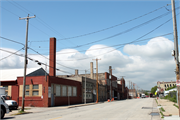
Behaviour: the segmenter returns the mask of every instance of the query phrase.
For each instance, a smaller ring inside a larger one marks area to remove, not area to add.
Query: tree
[[[155,86],[151,88],[151,93],[154,94],[155,94],[156,90],[157,90],[157,86]]]
[[[145,95],[149,95],[147,91],[145,91],[144,95],[145,93]]]

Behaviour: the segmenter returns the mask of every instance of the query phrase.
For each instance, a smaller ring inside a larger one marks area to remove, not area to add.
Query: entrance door
[[[54,86],[55,85],[51,84],[51,106],[54,106]]]

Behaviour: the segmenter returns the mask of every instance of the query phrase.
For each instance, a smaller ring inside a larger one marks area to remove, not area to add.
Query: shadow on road
[[[15,117],[4,117],[6,118],[2,118],[5,119],[13,119]]]

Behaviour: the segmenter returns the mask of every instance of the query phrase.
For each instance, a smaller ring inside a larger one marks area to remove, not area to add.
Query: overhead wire
[[[102,39],[87,43],[79,45],[75,47],[70,47],[73,48],[77,48],[91,44],[95,43],[109,39],[113,38],[120,35],[131,31],[140,27],[141,26],[143,26],[155,20],[163,17],[171,13],[172,12],[168,12],[166,13],[161,15],[148,21],[136,26],[122,32],[116,34]],[[179,8],[175,8],[178,9],[180,8],[180,7],[177,7]]]
[[[41,65],[42,64],[49,67],[53,68],[55,67],[53,67],[51,66],[39,61],[31,58],[29,57],[26,58],[30,60],[38,63],[38,65]],[[0,50],[5,52],[12,53],[13,54],[21,57],[25,57],[25,55],[21,54],[19,54],[6,50],[0,48]],[[64,72],[65,73],[72,74],[72,73],[62,70],[61,70],[57,68],[55,68],[57,71]]]
[[[45,22],[45,21],[40,18],[41,17],[36,16],[37,19],[36,20],[46,27],[53,32],[58,35],[60,35],[60,37],[63,37],[63,35],[56,30]],[[14,5],[21,10],[28,14],[28,12],[34,14],[34,13],[30,11],[16,2],[13,0],[9,1],[11,0],[6,0],[9,2],[13,5]],[[49,35],[38,28],[34,26],[31,24],[32,26],[39,30],[43,33],[49,36]],[[68,42],[73,43],[71,44],[75,44],[73,42],[68,40]]]
[[[130,22],[145,16],[157,11],[165,7],[166,6],[161,6],[163,7],[160,7],[156,9],[145,14],[141,15],[137,17],[124,22],[111,26],[103,29],[88,33],[84,34],[71,37],[60,39],[56,39],[59,40],[65,40],[77,38],[89,35],[97,33],[111,29],[119,26]],[[31,41],[34,42],[47,42],[47,40],[43,40],[45,41]]]
[[[16,41],[14,40],[13,40],[0,36],[0,38],[4,39],[5,40],[6,40],[20,44],[24,46],[24,44]],[[41,54],[33,49],[29,47],[27,48],[30,49],[37,53],[43,57],[49,60],[50,60],[50,59]],[[64,67],[75,70],[75,68],[68,67],[59,63],[56,62],[56,64],[57,64]]]
[[[49,60],[49,61],[53,61],[51,60],[47,57],[43,55],[31,48],[28,49],[30,49],[38,54],[43,57]],[[68,67],[56,62],[56,64],[57,64],[66,68],[75,70],[75,68]]]
[[[59,55],[60,54],[64,54],[77,53],[87,51],[92,51],[96,50],[109,48],[117,46],[125,45],[128,43],[124,43],[122,44],[118,44],[104,47],[96,48],[94,49],[82,50],[74,52],[69,52],[55,53]],[[165,36],[173,34],[173,32],[165,34],[152,37],[140,40],[138,40],[138,42],[145,41],[156,37]],[[38,55],[36,54],[28,54],[31,55]],[[45,55],[42,53],[41,53],[41,54]],[[132,42],[135,43],[137,42]],[[58,52],[57,50],[56,52]],[[49,56],[49,53],[48,54]]]
[[[149,32],[138,38],[137,39],[127,43],[124,45],[135,43],[133,42],[138,42],[138,40],[147,35],[153,32],[167,23],[171,20],[172,20],[172,18],[168,20],[157,27]],[[84,58],[72,60],[57,60],[60,61],[69,61],[82,60],[91,58],[96,57],[98,56],[94,56],[90,57]],[[98,55],[99,56],[106,54],[121,48],[122,47],[124,46],[120,45],[122,46],[118,47],[115,49],[102,54]],[[180,14],[179,12],[176,16]]]
[[[0,38],[1,38],[5,40],[10,41],[15,43],[20,44],[24,46],[26,45],[20,42],[16,42],[18,41],[13,40],[0,36]]]
[[[14,52],[7,56],[1,59],[0,60],[1,61],[15,54],[23,49],[24,49],[24,47],[18,50],[19,51]]]

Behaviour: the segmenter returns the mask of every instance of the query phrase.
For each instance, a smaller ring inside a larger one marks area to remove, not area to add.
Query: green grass
[[[179,108],[180,107],[175,104],[173,104],[173,105],[179,109]]]
[[[157,104],[158,104],[158,103],[157,99],[155,99]]]
[[[163,112],[165,112],[164,108],[162,107],[159,109]]]
[[[164,115],[160,109],[160,112],[162,117],[160,118],[164,118]]]
[[[19,109],[18,113],[12,114],[13,115],[18,115],[31,113],[32,112],[28,112],[20,110]]]
[[[167,99],[173,102],[177,103],[176,95],[175,94],[172,98],[170,95],[170,94],[166,96],[165,95],[164,99]]]

